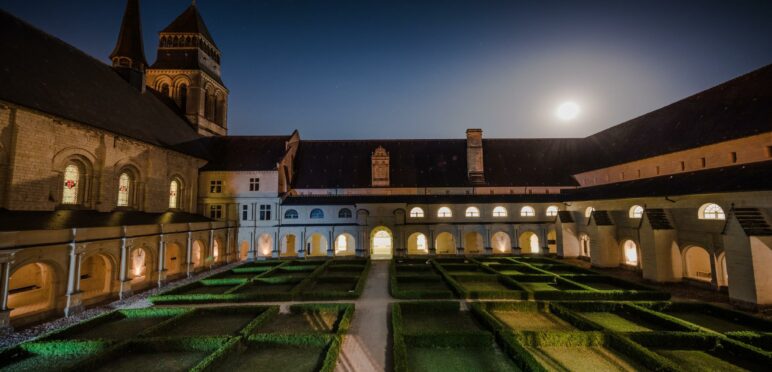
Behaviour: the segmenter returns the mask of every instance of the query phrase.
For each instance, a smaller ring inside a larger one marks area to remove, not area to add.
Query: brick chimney
[[[467,162],[468,178],[471,183],[477,185],[485,184],[483,158],[482,131],[481,129],[467,129],[466,133],[467,139]]]

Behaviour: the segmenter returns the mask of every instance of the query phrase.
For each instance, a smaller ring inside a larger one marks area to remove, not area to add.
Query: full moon
[[[560,104],[556,109],[555,114],[560,120],[565,121],[569,121],[574,119],[580,114],[581,108],[577,103],[568,101],[570,102],[565,102]]]

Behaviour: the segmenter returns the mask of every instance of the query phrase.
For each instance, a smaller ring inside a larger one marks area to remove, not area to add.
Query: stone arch
[[[153,259],[149,249],[146,247],[143,246],[134,248],[130,251],[128,265],[128,271],[132,285],[140,285],[149,282],[151,278],[153,265]]]
[[[98,253],[83,258],[81,262],[80,275],[80,279],[81,301],[96,302],[108,298],[112,292],[114,271],[114,261],[108,256],[104,254]]]
[[[726,256],[726,252],[721,252],[716,259],[716,271],[717,283],[719,287],[728,287],[729,283],[729,279],[728,274]]]
[[[383,226],[379,226],[371,230],[370,235],[370,251],[371,257],[378,259],[379,258],[383,259],[392,257],[394,253],[394,236],[392,232],[388,227]]]
[[[239,252],[239,260],[242,261],[247,260],[249,255],[249,242],[245,240],[244,240],[240,243]]]
[[[13,319],[25,316],[44,313],[56,310],[57,281],[59,280],[58,274],[60,274],[54,266],[44,261],[35,261],[18,266],[10,275],[8,301],[8,306],[11,310],[10,317]]]
[[[311,234],[307,240],[306,244],[307,250],[308,255],[314,257],[322,257],[327,255],[328,242],[324,235],[324,234],[316,232]]]
[[[623,239],[621,244],[622,254],[622,264],[629,266],[640,267],[641,265],[641,257],[638,244],[631,239]]]
[[[408,252],[407,250],[408,255],[426,255],[430,252],[428,250],[429,248],[428,240],[426,235],[420,232],[416,232],[409,235],[407,245]]]
[[[540,241],[538,236],[535,232],[528,230],[530,231],[524,231],[520,236],[518,240],[521,251],[521,253],[529,253],[533,254],[541,252]]]
[[[463,244],[465,254],[480,254],[484,253],[483,240],[483,236],[478,232],[474,231],[465,233],[464,238],[464,246]]]
[[[511,238],[506,232],[502,231],[498,231],[491,236],[491,247],[494,254],[504,254],[512,252]]]
[[[452,233],[446,232],[440,232],[435,239],[435,247],[437,255],[444,254],[448,255],[457,253],[455,239]]]
[[[218,263],[226,257],[227,253],[227,248],[222,243],[221,238],[217,237],[212,241],[211,258],[213,263]]]
[[[551,254],[557,254],[557,237],[556,230],[554,229],[549,229],[547,235],[547,240],[548,252]]]
[[[138,196],[141,195],[141,190],[138,190],[138,186],[142,183],[142,176],[137,165],[128,160],[122,160],[114,165],[115,172],[113,178],[114,183],[113,192],[111,196],[118,207],[136,207],[138,204]],[[123,184],[123,178],[124,176],[128,177],[126,185]],[[121,203],[122,195],[125,191],[125,201]],[[123,187],[127,187],[127,189],[123,191]]]
[[[164,267],[166,270],[166,274],[167,278],[183,273],[184,266],[183,251],[180,245],[176,243],[168,243],[165,247]]]
[[[273,251],[273,239],[272,234],[264,233],[259,235],[257,242],[258,252],[258,256],[263,257],[272,257]]]
[[[69,147],[58,152],[54,157],[52,163],[52,171],[57,175],[55,184],[52,188],[50,195],[51,199],[56,200],[58,204],[71,205],[83,205],[91,202],[92,186],[92,181],[94,174],[94,164],[96,164],[96,158],[93,154],[86,150],[81,148]],[[65,179],[68,166],[74,166],[77,170],[78,174],[74,184]],[[74,202],[67,194],[74,189],[75,198]]]
[[[685,248],[683,252],[684,277],[695,280],[706,282],[711,282],[713,275],[712,262],[712,257],[708,250],[700,246],[693,245]]]
[[[172,78],[168,75],[163,74],[165,75],[160,75],[156,76],[153,88],[157,91],[160,92],[162,91],[162,87],[166,84],[169,88],[173,86],[173,82]]]
[[[587,258],[591,257],[590,242],[591,244],[590,236],[586,233],[580,233],[579,235],[580,247],[580,251],[579,256],[582,257],[587,257]]]
[[[334,249],[334,254],[337,256],[351,256],[356,254],[356,242],[354,236],[348,233],[341,233],[335,238]]]
[[[206,257],[206,246],[204,242],[200,240],[194,240],[192,245],[191,254],[191,258],[190,262],[191,262],[194,269],[203,268]]]
[[[281,244],[280,257],[293,257],[297,256],[297,239],[296,235],[292,234],[285,234],[281,240]]]

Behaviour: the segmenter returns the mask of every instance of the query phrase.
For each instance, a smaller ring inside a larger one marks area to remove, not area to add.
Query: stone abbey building
[[[228,136],[228,90],[220,75],[221,53],[194,4],[160,32],[156,60],[150,65],[143,52],[138,0],[129,0],[109,66],[6,12],[0,11],[0,192],[0,327],[23,326],[162,284],[223,263],[266,258],[359,256],[552,254],[561,257],[584,257],[597,267],[627,267],[654,282],[685,282],[726,292],[739,307],[769,307],[772,300],[772,64],[655,111],[584,138],[538,139],[490,139],[479,129],[470,129],[457,139],[316,141],[302,139],[298,131],[282,136]]]

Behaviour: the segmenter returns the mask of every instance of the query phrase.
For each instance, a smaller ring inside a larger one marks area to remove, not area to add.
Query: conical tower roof
[[[147,65],[144,50],[141,27],[139,5],[139,0],[128,0],[124,14],[118,39],[115,47],[109,57],[112,59],[116,57],[126,57],[131,59],[135,65],[142,64]]]

